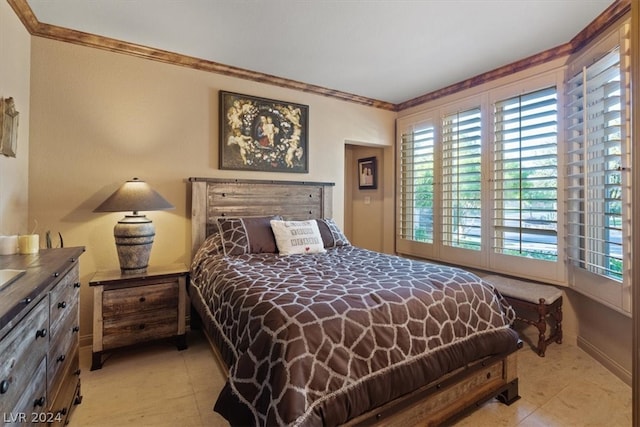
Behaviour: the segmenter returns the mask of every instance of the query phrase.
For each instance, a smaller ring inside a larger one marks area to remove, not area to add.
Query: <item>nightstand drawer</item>
[[[109,319],[105,317],[103,324],[103,347],[105,350],[160,338],[177,334],[178,311],[177,308],[162,309],[129,316],[121,318],[113,318]]]
[[[108,290],[104,291],[102,305],[103,315],[105,322],[112,318],[119,318],[124,315],[152,311],[169,308],[177,309],[178,303],[178,282],[174,280],[169,282],[128,288]]]

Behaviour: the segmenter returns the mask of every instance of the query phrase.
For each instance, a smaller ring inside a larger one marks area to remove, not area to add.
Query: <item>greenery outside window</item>
[[[401,239],[426,243],[433,243],[434,237],[433,215],[434,211],[434,157],[435,129],[433,125],[423,124],[415,127],[402,134],[399,161],[399,180],[400,180],[398,233]]]
[[[481,250],[482,222],[482,188],[481,173],[482,169],[481,154],[482,150],[481,111],[479,107],[473,109],[448,115],[443,119],[442,128],[442,211],[443,225],[442,229],[443,245],[479,251]]]
[[[500,101],[495,104],[495,111],[493,191],[494,195],[493,222],[493,251],[501,254],[545,260],[558,261],[557,210],[557,173],[558,169],[557,114],[557,96],[555,86]]]

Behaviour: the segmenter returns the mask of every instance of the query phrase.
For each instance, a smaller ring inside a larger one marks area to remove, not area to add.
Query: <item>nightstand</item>
[[[92,370],[101,369],[103,364],[102,355],[106,351],[124,347],[143,342],[166,338],[175,338],[178,350],[186,350],[186,289],[189,271],[183,263],[164,267],[149,267],[146,273],[138,274],[121,274],[120,270],[97,272],[89,283],[94,291]]]

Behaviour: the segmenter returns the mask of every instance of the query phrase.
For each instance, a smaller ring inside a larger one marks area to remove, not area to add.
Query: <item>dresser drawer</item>
[[[167,282],[117,289],[105,290],[103,294],[102,311],[103,317],[106,323],[110,319],[115,319],[120,318],[124,315],[155,311],[168,308],[177,309],[178,305],[178,298],[179,286],[177,280]]]
[[[151,340],[172,336],[177,334],[177,330],[178,312],[177,308],[170,308],[151,311],[146,312],[119,318],[104,319],[103,328],[103,347],[105,350]]]
[[[20,426],[42,424],[48,421],[46,411],[47,402],[46,399],[46,360],[43,358],[33,375],[28,382],[28,386],[23,392],[18,402],[14,408],[9,414],[5,414],[4,421],[8,423],[4,426]]]
[[[46,355],[48,343],[48,298],[44,298],[33,309],[0,343],[0,413],[7,413],[15,407],[38,367]]]
[[[50,305],[49,309],[50,315],[50,324],[51,336],[55,337],[60,326],[60,322],[72,313],[72,307],[79,298],[79,292],[80,286],[78,268],[77,262],[72,269],[63,277],[50,293]]]
[[[79,346],[76,344],[71,348],[66,360],[64,369],[60,371],[61,375],[59,384],[54,402],[49,401],[49,408],[47,412],[50,416],[52,423],[49,425],[65,425],[70,414],[70,409],[80,402],[81,398],[79,395],[80,378],[79,359]]]
[[[48,390],[55,391],[60,387],[60,382],[67,365],[71,360],[73,352],[78,347],[79,337],[79,327],[78,304],[76,299],[75,303],[70,307],[69,316],[62,321],[55,337],[51,336],[48,357],[47,381]]]

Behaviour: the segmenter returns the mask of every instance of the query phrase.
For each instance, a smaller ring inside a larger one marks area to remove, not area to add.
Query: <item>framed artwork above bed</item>
[[[256,171],[304,173],[308,173],[308,106],[294,103],[220,91],[220,118],[219,165],[220,169],[246,170]]]

